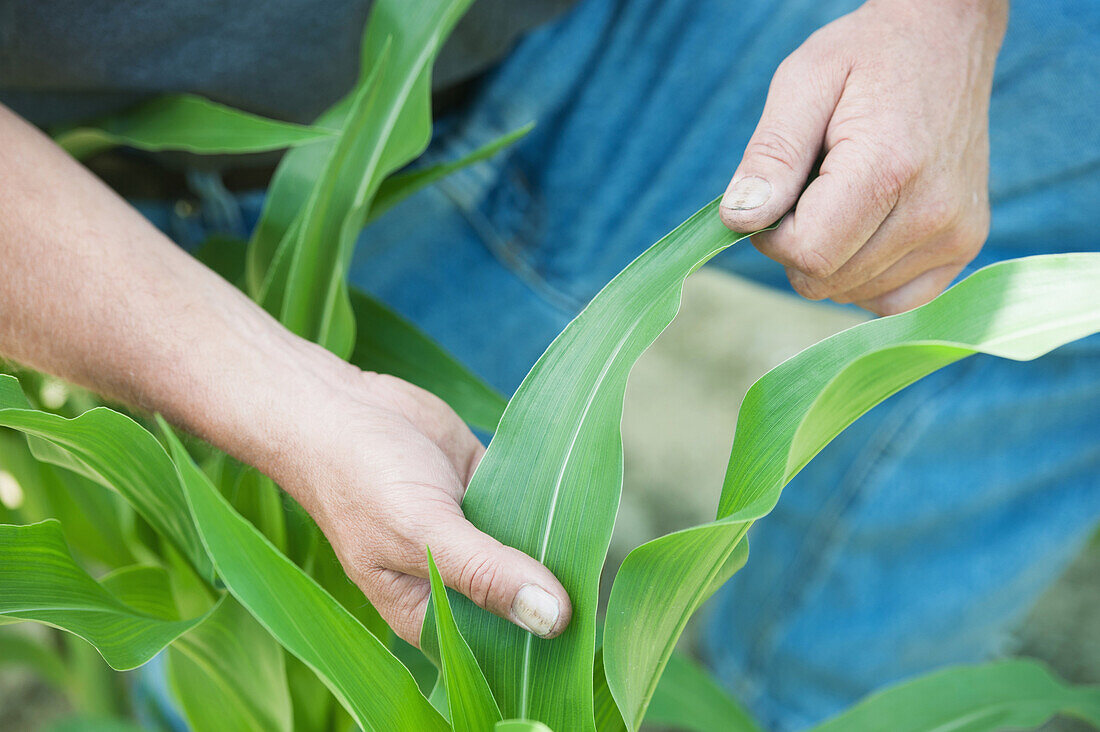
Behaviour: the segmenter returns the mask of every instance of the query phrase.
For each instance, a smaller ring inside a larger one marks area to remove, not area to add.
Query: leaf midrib
[[[654,298],[648,306],[643,309],[617,344],[590,390],[588,399],[570,441],[557,477],[546,520],[546,526],[540,546],[538,559],[540,563],[544,563],[548,548],[550,535],[554,521],[558,499],[560,495],[565,473],[570,464],[574,448],[585,425],[591,408],[603,383],[626,343],[654,306],[662,298]],[[523,666],[521,674],[521,685],[522,693],[520,711],[520,717],[526,717],[529,698],[530,659],[534,638],[533,634],[527,632],[524,647]]]

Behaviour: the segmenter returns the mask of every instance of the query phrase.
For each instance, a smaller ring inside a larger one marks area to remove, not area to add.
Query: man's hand
[[[331,542],[343,566],[395,632],[416,646],[430,594],[425,546],[430,546],[444,582],[482,607],[541,637],[556,637],[570,621],[571,609],[568,594],[549,570],[533,558],[482,533],[464,518],[460,505],[465,489],[485,449],[462,421],[441,399],[404,381],[384,375],[349,370],[341,376],[343,394],[321,410],[312,428],[318,432],[288,470],[278,470],[280,483],[304,504]]]
[[[752,237],[755,247],[784,266],[794,289],[807,298],[852,302],[881,315],[909,310],[937,296],[978,253],[988,233],[988,111],[994,64],[1006,24],[1008,4],[1003,0],[870,0],[858,10],[818,30],[777,68],[762,116],[721,204],[721,218],[731,230],[752,231],[771,224],[793,207],[777,229]],[[819,159],[819,174],[805,185]]]
[[[0,105],[0,347],[1,355],[68,379],[110,397],[155,412],[271,476],[303,504],[329,538],[348,573],[400,636],[416,645],[429,596],[425,547],[430,545],[445,583],[483,607],[545,638],[559,634],[570,621],[569,595],[544,565],[478,531],[461,515],[460,500],[484,449],[458,416],[438,398],[399,379],[362,372],[315,344],[293,335],[242,293],[169,241],[138,213],[38,131]]]

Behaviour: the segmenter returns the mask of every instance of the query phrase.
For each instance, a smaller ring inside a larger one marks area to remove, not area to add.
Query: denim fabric
[[[832,443],[789,486],[775,511],[752,530],[752,559],[710,604],[705,650],[712,667],[772,730],[798,729],[837,711],[871,690],[910,674],[1007,652],[1010,630],[1087,539],[1100,514],[1100,339],[1093,337],[1026,364],[976,356],[930,376],[873,410]],[[809,33],[859,4],[853,0],[775,0],[745,4],[705,0],[587,0],[567,16],[529,36],[488,80],[467,110],[440,123],[427,159],[450,160],[534,118],[539,127],[507,153],[464,170],[392,210],[363,234],[350,279],[394,305],[500,389],[510,393],[553,337],[600,287],[643,249],[724,189],[757,120],[773,70]],[[992,106],[992,234],[972,269],[1000,259],[1036,253],[1098,249],[1093,217],[1100,194],[1100,127],[1092,118],[1100,98],[1096,59],[1100,53],[1100,7],[1085,0],[1016,4],[998,67]],[[717,265],[776,287],[787,287],[782,269],[746,244],[716,259]],[[172,215],[160,223],[185,238],[196,230],[191,216]],[[254,219],[259,200],[244,199],[245,221]]]

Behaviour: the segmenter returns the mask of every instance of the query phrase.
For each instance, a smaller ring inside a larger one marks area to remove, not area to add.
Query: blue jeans
[[[791,483],[775,511],[752,530],[752,560],[710,604],[705,653],[714,670],[770,729],[795,729],[813,723],[888,682],[950,663],[972,661],[1007,652],[1009,632],[1088,538],[1100,515],[1100,339],[1093,337],[1026,364],[977,356],[931,376],[879,406],[839,437]],[[497,387],[510,394],[549,342],[600,287],[643,249],[723,190],[756,123],[774,67],[815,29],[857,6],[856,0],[777,0],[749,3],[697,0],[587,0],[565,17],[527,37],[485,83],[469,107],[440,123],[427,159],[450,160],[534,118],[539,126],[510,151],[457,174],[392,210],[363,234],[350,278],[406,314]],[[1086,0],[1054,0],[1015,5],[996,76],[992,106],[992,234],[971,270],[996,260],[1036,253],[1097,249],[1094,214],[1100,197],[1100,127],[1093,118],[1100,96],[1100,76],[1088,73],[1100,51],[1100,8]],[[746,244],[719,257],[717,265],[775,287],[787,287],[782,269]]]

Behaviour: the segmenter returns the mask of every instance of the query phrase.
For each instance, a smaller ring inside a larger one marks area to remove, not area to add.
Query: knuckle
[[[914,151],[905,146],[895,145],[886,145],[879,149],[870,152],[871,162],[877,172],[877,177],[876,181],[879,191],[888,197],[896,199],[902,190],[919,175],[922,166],[920,156]]]
[[[771,128],[754,135],[747,146],[745,157],[751,159],[767,159],[780,165],[788,171],[794,173],[798,172],[796,168],[796,161],[800,159],[799,148],[795,143],[792,135],[780,128]]]
[[[924,202],[914,224],[914,233],[921,237],[929,236],[950,228],[958,219],[960,212],[959,206],[946,197],[938,196]]]
[[[801,296],[807,299],[816,300],[823,299],[829,295],[832,290],[827,281],[818,280],[807,276],[801,272],[796,270],[792,270],[788,272],[788,278],[793,289]]]
[[[839,265],[834,263],[816,247],[801,247],[789,253],[795,269],[812,279],[823,280],[837,271]]]
[[[880,190],[888,198],[896,199],[905,186],[916,177],[919,165],[910,158],[899,155],[888,157],[881,163],[879,178]]]
[[[465,561],[460,571],[459,582],[466,590],[465,594],[479,606],[487,607],[499,589],[502,578],[499,563],[491,555],[480,552],[474,554]]]

